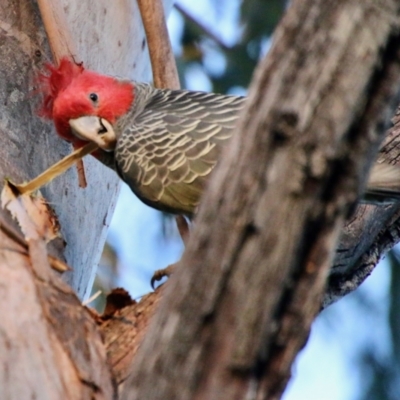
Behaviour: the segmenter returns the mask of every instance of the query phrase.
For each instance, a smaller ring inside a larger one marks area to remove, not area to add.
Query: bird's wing
[[[207,177],[216,165],[222,144],[231,136],[232,131],[244,102],[244,97],[228,96],[198,92],[162,90],[155,90],[155,94],[151,96],[141,112],[137,113],[132,123],[125,126],[118,141],[116,151],[116,161],[123,179],[141,199],[154,207],[171,212],[193,214],[198,204]]]

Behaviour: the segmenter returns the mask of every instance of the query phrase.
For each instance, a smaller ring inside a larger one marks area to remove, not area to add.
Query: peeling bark
[[[51,399],[112,399],[115,390],[110,370],[106,361],[106,354],[102,339],[90,314],[84,310],[72,289],[52,272],[48,263],[46,249],[41,241],[31,241],[29,245],[29,253],[0,231],[0,272],[2,283],[0,287],[1,296],[0,309],[1,320],[0,333],[0,351],[2,367],[0,375],[0,398],[5,399],[26,399],[30,398]],[[59,321],[67,321],[63,325]]]

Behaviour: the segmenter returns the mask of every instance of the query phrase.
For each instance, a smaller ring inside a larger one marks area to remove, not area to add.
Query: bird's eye
[[[92,102],[97,102],[98,100],[98,95],[95,93],[91,93],[90,92],[89,97]]]

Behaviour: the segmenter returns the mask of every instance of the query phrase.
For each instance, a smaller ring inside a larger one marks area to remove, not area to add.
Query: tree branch
[[[79,57],[77,49],[68,25],[66,19],[64,11],[60,0],[38,0],[37,2],[39,7],[43,22],[49,42],[54,61],[58,64],[63,56],[67,55],[73,58],[75,62],[79,62],[83,61]]]
[[[73,290],[52,273],[48,264],[44,245],[36,241],[29,241],[29,256],[20,254],[20,246],[10,239],[0,229],[0,240],[2,247],[0,254],[0,270],[2,281],[8,283],[2,286],[2,300],[0,304],[0,312],[2,316],[0,348],[2,356],[2,368],[5,372],[0,375],[3,383],[0,389],[1,397],[13,399],[40,398],[65,398],[69,399],[88,398],[113,398],[114,389],[111,375],[106,362],[106,356],[101,337],[94,322],[89,314],[84,311]],[[23,296],[17,296],[19,286],[23,288]],[[59,321],[69,321],[60,325]],[[91,338],[87,342],[84,338]]]
[[[146,34],[148,43],[153,75],[154,86],[160,88],[180,89],[180,84],[175,61],[169,37],[163,6],[161,0],[155,0],[151,1],[143,0],[137,0]]]
[[[121,308],[108,317],[100,319],[99,324],[107,352],[107,356],[113,375],[118,386],[118,391],[121,392],[127,377],[129,373],[132,362],[147,330],[150,321],[162,296],[162,292],[163,288],[158,288],[156,291],[143,296],[139,303],[135,303],[126,307]]]
[[[194,17],[178,3],[175,3],[174,6],[179,12],[183,17],[191,23],[198,27],[200,31],[201,31],[207,36],[213,40],[216,44],[224,50],[226,51],[230,50],[230,47],[224,43],[222,39],[213,32],[207,27]]]

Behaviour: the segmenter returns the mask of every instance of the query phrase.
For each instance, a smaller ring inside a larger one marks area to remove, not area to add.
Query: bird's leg
[[[179,234],[185,246],[186,246],[190,234],[190,230],[189,225],[186,219],[181,215],[175,216],[175,218]],[[163,269],[156,270],[153,275],[151,279],[151,285],[154,290],[155,281],[156,282],[160,281],[163,277],[169,277],[173,273],[177,266],[180,261],[174,263]]]
[[[180,215],[179,215],[175,217],[175,218],[178,230],[179,233],[185,246],[186,247],[188,239],[189,239],[190,231],[189,225],[187,221],[184,216]]]

